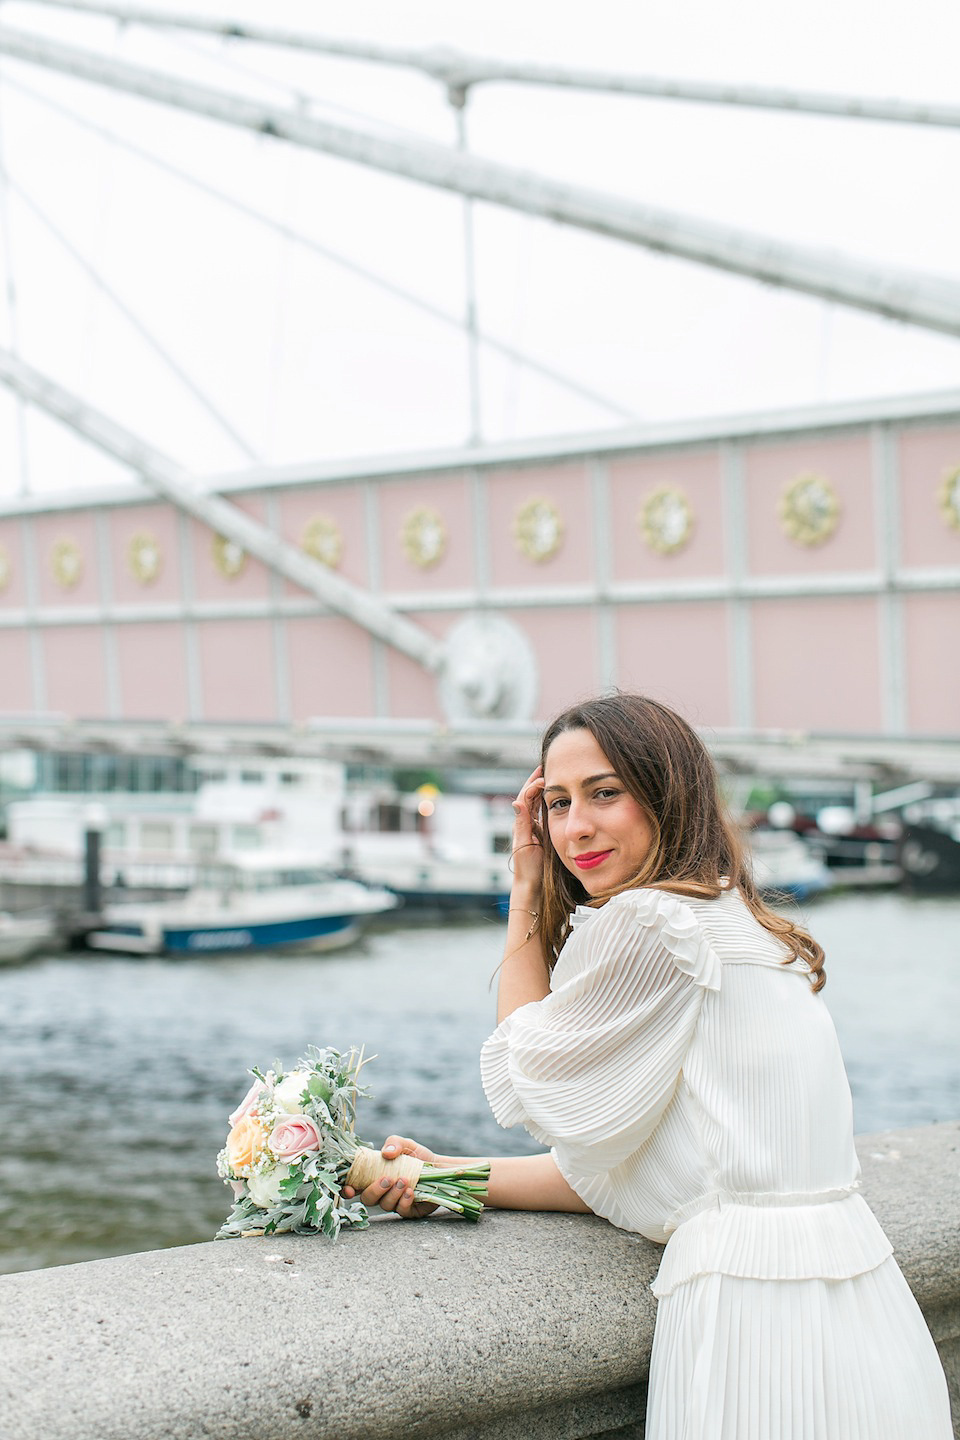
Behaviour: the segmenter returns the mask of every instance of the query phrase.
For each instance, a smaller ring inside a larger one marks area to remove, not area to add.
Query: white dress
[[[654,890],[632,890],[596,910],[579,906],[544,1000],[522,1006],[506,1019],[482,1048],[482,1074],[488,1099],[501,1126],[520,1124],[551,1149],[562,1175],[597,1215],[666,1245],[653,1289],[659,1300],[649,1382],[646,1440],[953,1440],[946,1383],[933,1341],[878,1222],[857,1190],[859,1167],[853,1143],[851,1099],[833,1023],[803,961],[784,966],[785,947],[759,925],[735,890],[715,900],[685,900]]]

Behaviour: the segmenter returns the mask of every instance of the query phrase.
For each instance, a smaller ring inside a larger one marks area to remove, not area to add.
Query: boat
[[[760,893],[766,898],[775,899],[783,896],[802,902],[831,888],[836,883],[833,875],[818,852],[792,830],[759,828],[751,830],[748,838],[752,854],[754,878]]]
[[[257,851],[223,858],[199,868],[196,883],[184,896],[153,901],[124,901],[105,905],[101,922],[84,937],[88,949],[129,954],[186,956],[269,951],[330,951],[353,942],[370,919],[393,909],[400,903],[392,892],[338,876],[316,864],[310,857],[297,857],[295,853]]]
[[[0,964],[13,964],[25,961],[44,951],[55,948],[60,932],[55,916],[46,912],[31,914],[12,914],[8,912],[0,912]]]

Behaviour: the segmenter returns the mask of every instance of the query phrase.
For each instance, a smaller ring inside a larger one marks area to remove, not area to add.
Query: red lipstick
[[[590,852],[573,857],[577,867],[581,869],[591,869],[603,862],[613,851],[610,850],[599,852]]]

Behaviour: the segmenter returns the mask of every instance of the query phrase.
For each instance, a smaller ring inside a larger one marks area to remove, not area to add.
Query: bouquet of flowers
[[[359,1200],[342,1197],[345,1184],[360,1192],[380,1175],[407,1178],[417,1200],[441,1205],[475,1222],[482,1212],[489,1164],[462,1169],[435,1168],[408,1154],[385,1162],[378,1150],[361,1144],[354,1132],[357,1100],[370,1092],[358,1082],[364,1059],[361,1051],[340,1052],[311,1046],[292,1071],[284,1072],[278,1061],[272,1070],[252,1069],[253,1084],[229,1120],[231,1128],[217,1160],[218,1173],[234,1189],[234,1206],[215,1238],[271,1234],[287,1231],[336,1237],[343,1225],[367,1227],[368,1211]]]

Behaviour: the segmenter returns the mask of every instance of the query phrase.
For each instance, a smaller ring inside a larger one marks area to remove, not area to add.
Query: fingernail
[[[411,1190],[407,1190],[404,1198],[409,1201],[414,1198],[414,1192]]]
[[[388,1190],[391,1186],[393,1182],[391,1181],[389,1177],[384,1177],[380,1182],[380,1188],[384,1190]]]
[[[398,1179],[395,1183],[395,1187],[399,1190],[404,1190],[405,1183],[402,1179]]]
[[[384,1153],[389,1153],[393,1152],[396,1148],[393,1144],[389,1144],[384,1147]]]

